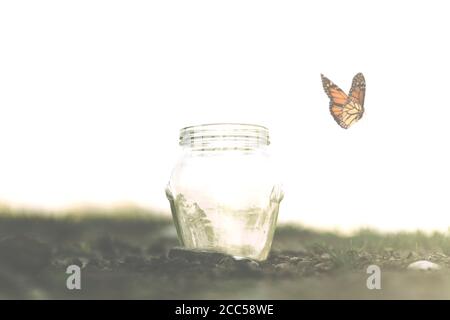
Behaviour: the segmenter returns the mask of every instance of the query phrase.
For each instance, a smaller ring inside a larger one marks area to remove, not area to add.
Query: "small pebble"
[[[441,268],[439,265],[429,261],[425,260],[422,260],[411,263],[407,268],[409,270],[428,271],[433,271],[440,270]]]
[[[276,270],[285,270],[289,269],[290,265],[289,263],[284,262],[282,263],[277,264],[274,266]]]
[[[331,255],[328,253],[323,253],[321,256],[322,259],[327,260],[331,259]]]
[[[291,262],[296,263],[300,261],[303,261],[304,259],[305,258],[297,257],[292,257],[288,260]]]
[[[335,266],[331,263],[327,262],[322,262],[315,265],[314,266],[315,269],[319,271],[330,271]]]
[[[258,262],[250,259],[242,259],[244,260],[240,260],[238,264],[242,269],[253,272],[259,272],[260,270],[260,266]]]

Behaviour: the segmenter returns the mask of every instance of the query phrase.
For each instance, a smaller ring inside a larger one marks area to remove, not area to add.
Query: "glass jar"
[[[262,126],[246,124],[210,124],[187,127],[180,130],[180,144],[182,153],[174,168],[166,191],[171,207],[173,218],[181,244],[187,248],[208,250],[222,252],[235,256],[263,260],[267,258],[273,239],[280,203],[283,197],[283,193],[278,182],[269,154],[269,138],[268,129]]]

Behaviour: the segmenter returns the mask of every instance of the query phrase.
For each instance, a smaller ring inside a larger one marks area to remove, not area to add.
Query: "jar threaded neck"
[[[213,124],[206,124],[186,127],[180,130],[179,144],[185,147],[189,147],[193,149],[208,150],[241,149],[252,149],[269,145],[270,143],[268,130],[265,126],[251,124],[229,123],[215,123]]]

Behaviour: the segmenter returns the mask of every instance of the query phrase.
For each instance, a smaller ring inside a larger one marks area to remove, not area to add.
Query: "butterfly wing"
[[[362,73],[359,73],[354,76],[349,94],[350,97],[363,108],[364,107],[364,103],[366,86],[365,79]]]
[[[321,74],[324,89],[330,100],[330,110],[331,114],[335,120],[342,128],[346,129],[361,118],[364,111],[363,106],[365,90],[365,82],[362,74],[357,74],[354,78],[352,88],[348,97],[337,85]]]
[[[343,120],[344,116],[344,107],[347,103],[349,99],[347,95],[336,85],[330,80],[323,75],[321,75],[323,87],[327,95],[330,99],[330,103],[329,108],[330,108],[330,112],[336,122],[343,128],[347,128]]]
[[[340,126],[346,129],[361,118],[364,111],[363,107],[359,104],[355,102],[351,99],[349,99],[349,102],[343,107],[343,111]]]

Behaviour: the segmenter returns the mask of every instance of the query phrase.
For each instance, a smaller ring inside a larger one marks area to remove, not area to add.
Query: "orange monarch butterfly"
[[[331,114],[336,122],[343,128],[346,129],[361,118],[364,112],[364,102],[366,86],[364,77],[362,73],[359,73],[354,76],[349,94],[347,95],[336,85],[322,74],[321,75],[323,87],[330,100],[330,104],[329,106]]]

